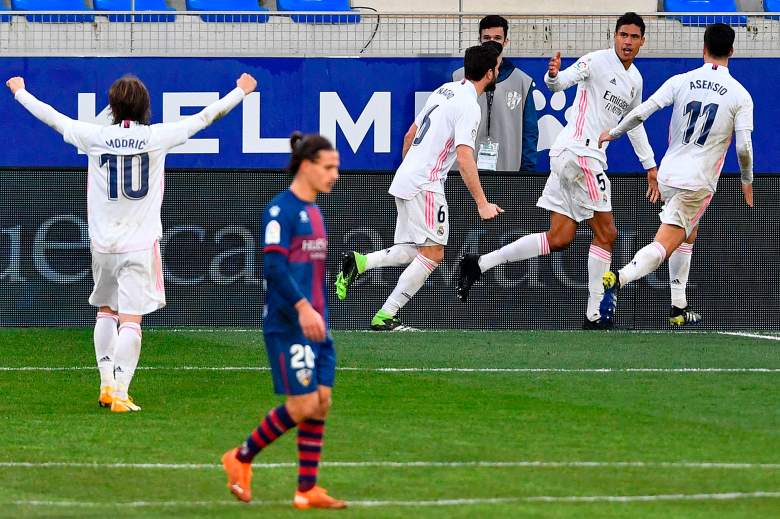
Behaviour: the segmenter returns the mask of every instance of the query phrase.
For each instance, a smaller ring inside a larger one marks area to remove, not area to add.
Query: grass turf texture
[[[776,467],[716,468],[657,466],[652,462],[780,463],[779,373],[560,372],[472,373],[340,371],[337,375],[334,404],[326,429],[321,483],[336,497],[355,500],[414,501],[473,498],[523,498],[529,496],[615,496],[780,491],[780,470]],[[0,371],[0,517],[95,517],[118,514],[124,517],[247,517],[265,514],[280,518],[297,514],[378,517],[648,517],[767,517],[780,515],[780,499],[775,497],[727,500],[571,503],[517,501],[448,506],[357,506],[343,512],[296,512],[289,507],[297,476],[295,467],[256,468],[253,486],[257,506],[242,506],[229,495],[218,463],[222,451],[241,442],[268,409],[281,401],[272,393],[270,373],[263,371],[184,371],[139,369],[131,391],[143,412],[117,416],[97,407],[98,371]],[[340,367],[602,368],[780,368],[779,342],[713,334],[584,333],[558,332],[440,332],[385,334],[335,333]],[[268,366],[260,332],[145,330],[140,367],[210,366]],[[0,329],[0,366],[94,366],[91,330]],[[642,467],[454,467],[328,466],[327,461],[603,461],[640,461],[652,464]],[[3,462],[32,462],[211,464],[204,468],[8,467]],[[288,434],[257,457],[257,463],[295,463],[294,433]]]

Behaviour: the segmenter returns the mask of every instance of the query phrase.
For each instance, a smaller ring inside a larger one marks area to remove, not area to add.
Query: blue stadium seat
[[[258,0],[186,0],[186,6],[188,11],[249,11],[266,12],[269,10],[259,6]],[[201,19],[206,22],[219,22],[264,23],[268,21],[269,15],[241,15],[221,14],[219,15],[202,15]]]
[[[735,0],[664,0],[664,12],[690,12],[713,13],[717,12],[728,13],[738,13],[738,11]],[[742,15],[734,14],[735,15],[708,16],[704,15],[690,16],[677,16],[671,17],[681,21],[684,25],[693,26],[705,26],[712,23],[724,23],[734,26],[745,26],[747,23],[747,17]]]
[[[297,11],[352,12],[349,0],[277,0],[277,9],[280,11]],[[360,16],[356,15],[291,15],[291,19],[295,22],[300,23],[360,23]]]
[[[130,22],[132,17],[134,22],[175,22],[175,15],[127,15],[123,14],[119,15],[113,15],[109,14],[108,18],[110,22]],[[93,0],[96,11],[130,11],[132,6],[132,0]],[[138,11],[175,11],[175,8],[168,7],[165,0],[135,0],[135,9]]]
[[[27,11],[92,11],[92,9],[85,6],[84,0],[11,0],[11,5],[14,10]],[[31,22],[63,23],[82,22],[94,22],[94,15],[88,14],[83,15],[77,14],[75,15],[28,15],[27,20]]]
[[[4,4],[0,2],[0,12],[2,12],[2,14],[0,14],[0,23],[10,22],[11,20],[11,16],[4,13],[8,11],[8,9]]]

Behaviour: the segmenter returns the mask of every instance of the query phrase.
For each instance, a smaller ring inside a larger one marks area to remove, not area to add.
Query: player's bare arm
[[[556,78],[560,69],[561,61],[561,56],[560,52],[556,52],[555,56],[550,59],[548,65],[548,76],[551,78]]]
[[[236,82],[237,87],[241,88],[244,92],[245,96],[251,93],[257,88],[257,82],[254,77],[247,73],[243,73]]]
[[[657,177],[658,171],[656,166],[647,170],[647,177],[648,187],[646,193],[646,197],[651,203],[655,204],[660,198],[660,193],[658,185]]]
[[[480,182],[476,163],[474,159],[474,150],[469,146],[460,144],[457,148],[457,158],[461,175],[462,178],[477,205],[480,217],[484,220],[488,220],[494,218],[504,211],[496,204],[488,202],[483,190]]]
[[[7,86],[10,90],[13,95],[16,95],[17,91],[20,90],[25,89],[25,83],[23,78],[17,76],[9,79],[6,83]]]
[[[749,207],[753,207],[753,190],[752,186],[753,178],[753,161],[751,132],[747,130],[740,130],[736,132],[736,148],[741,175],[741,186],[745,201]]]
[[[402,152],[402,159],[406,157],[406,155],[411,147],[413,141],[418,129],[417,124],[413,123],[407,132],[404,137]]]
[[[294,305],[298,313],[300,325],[305,337],[310,340],[317,342],[323,342],[326,338],[326,329],[323,317],[314,309],[307,299],[303,298]]]

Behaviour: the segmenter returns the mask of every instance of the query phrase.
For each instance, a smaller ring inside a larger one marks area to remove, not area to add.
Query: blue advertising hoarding
[[[140,77],[148,85],[152,98],[152,122],[172,121],[193,113],[230,90],[241,72],[249,72],[258,79],[258,91],[234,111],[167,157],[167,166],[174,168],[278,168],[287,165],[287,136],[294,130],[322,133],[336,139],[344,169],[393,170],[400,162],[402,139],[423,96],[447,80],[463,61],[453,58],[3,58],[1,68],[3,76],[24,75],[29,91],[70,117],[101,122],[106,119],[107,91],[113,80],[129,72]],[[5,145],[0,158],[0,167],[84,167],[87,161],[53,131],[33,119],[10,95],[0,95],[0,129]],[[773,130],[780,112],[767,85],[780,83],[780,69],[772,58],[732,59],[730,71],[752,94],[755,105],[755,171],[780,172],[773,157],[780,140]],[[539,113],[540,151],[546,149],[557,131],[565,124],[564,114],[574,99],[574,87],[555,99],[541,80],[547,66],[547,58],[519,58],[512,61],[536,80],[535,102]],[[702,60],[675,58],[644,58],[636,61],[643,78],[645,99],[670,76],[699,66]],[[627,139],[622,139],[609,147],[609,171],[613,173],[642,171]],[[670,109],[655,114],[645,125],[658,161],[666,148]],[[732,144],[723,171],[732,174],[739,169]],[[549,164],[545,153],[540,153],[539,171],[547,170]]]

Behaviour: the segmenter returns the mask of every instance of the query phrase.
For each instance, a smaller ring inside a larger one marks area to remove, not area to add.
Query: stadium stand
[[[724,13],[739,12],[735,0],[664,0],[663,10],[666,12],[679,12]],[[707,24],[720,22],[729,24],[733,26],[745,26],[747,23],[747,16],[736,15],[710,16],[680,16],[675,18],[680,20],[684,25],[691,26],[706,26]]]
[[[86,6],[84,0],[12,0],[11,5],[14,10],[27,11],[92,11],[91,7]],[[90,22],[94,22],[94,15],[90,14],[70,14],[66,15],[60,14],[43,14],[39,15],[28,15],[27,20],[31,22],[59,23]]]
[[[277,0],[276,4],[279,11],[293,11],[304,12],[308,11],[339,12],[352,12],[349,0]],[[315,15],[292,15],[291,18],[295,23],[360,23],[360,17],[356,15],[343,16]]]
[[[260,7],[257,0],[186,0],[186,6],[187,10],[196,11],[248,11],[267,12],[268,8]],[[243,15],[221,14],[213,14],[211,15],[202,15],[201,19],[206,22],[250,23],[267,23],[270,17],[266,15]]]
[[[133,16],[124,14],[109,14],[107,19],[111,22],[130,22],[132,17],[132,22],[171,22],[175,21],[175,15],[137,15]],[[130,11],[133,5],[132,0],[93,0],[95,11]],[[168,6],[165,0],[135,0],[134,8],[138,11],[175,11],[175,8]]]
[[[644,13],[655,12],[658,8],[658,0],[582,0],[575,2],[568,0],[547,0],[543,2],[519,2],[515,0],[457,0],[427,0],[423,2],[416,0],[361,0],[353,2],[354,6],[360,6],[369,7],[381,12],[457,12],[461,3],[464,12],[485,14],[490,13],[508,14],[512,13],[535,14],[596,13],[613,13],[629,11]]]

